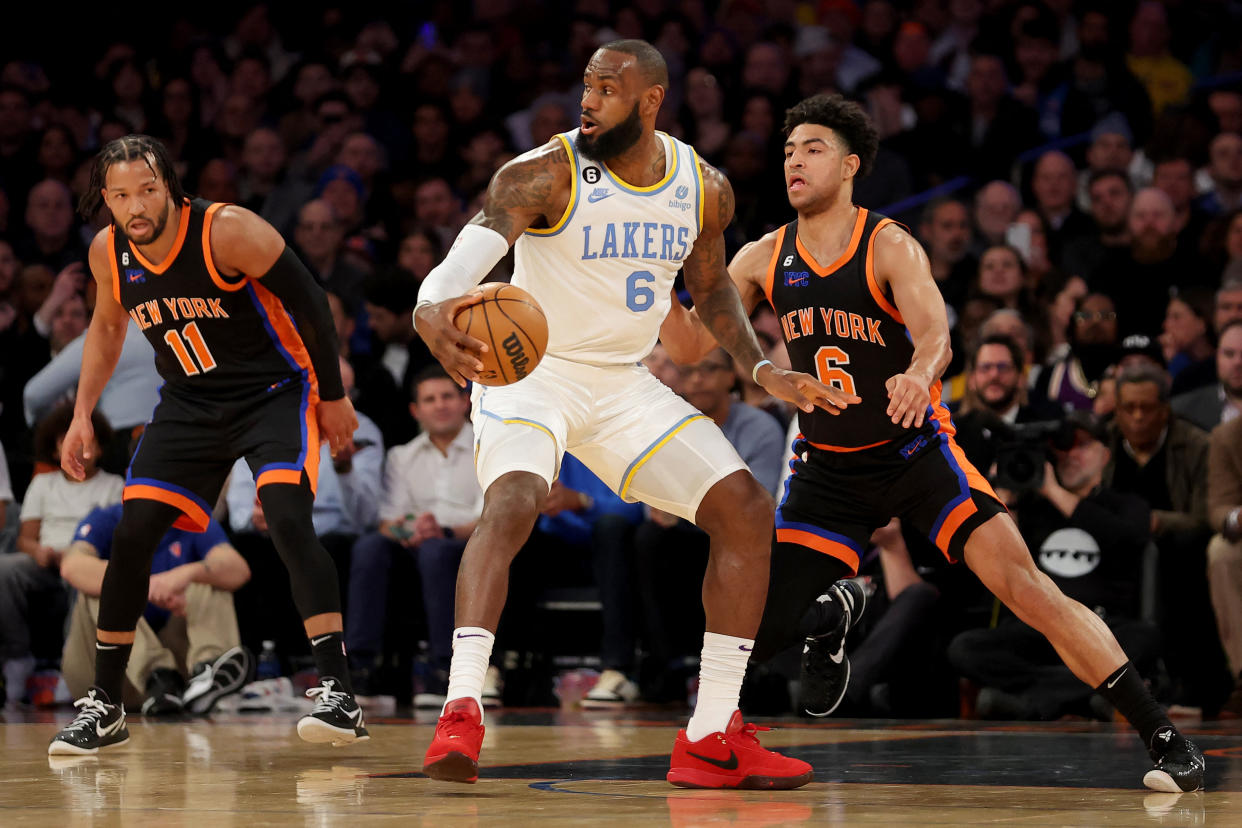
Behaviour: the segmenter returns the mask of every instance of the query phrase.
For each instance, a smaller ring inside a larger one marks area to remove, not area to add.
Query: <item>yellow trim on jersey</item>
[[[698,191],[698,231],[702,234],[704,223],[704,213],[705,193],[701,162],[694,148],[687,145],[690,151],[697,183]]]
[[[650,193],[662,188],[677,174],[679,163],[679,153],[671,139],[664,132],[656,131],[656,135],[661,136],[665,139],[664,143],[667,151],[672,154],[672,164],[665,176],[655,184],[648,186],[638,186],[627,183],[608,167],[606,163],[600,162],[607,170],[611,179],[623,189],[636,193]]]
[[[623,499],[634,477],[641,467],[657,452],[682,430],[695,421],[710,419],[703,414],[689,416],[670,430],[654,444],[645,451],[630,467],[623,481],[618,493]]]
[[[562,142],[571,166],[571,188],[567,205],[562,215],[554,225],[548,228],[527,228],[524,232],[535,235],[554,235],[562,229],[574,211],[578,196],[578,167],[575,155],[565,134],[557,134],[556,137]]]

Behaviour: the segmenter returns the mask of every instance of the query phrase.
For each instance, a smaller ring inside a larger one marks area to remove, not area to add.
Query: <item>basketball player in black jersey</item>
[[[833,583],[854,574],[872,532],[895,516],[927,535],[951,561],[962,560],[1020,619],[1042,632],[1074,673],[1110,701],[1138,730],[1156,765],[1143,779],[1150,788],[1176,793],[1201,788],[1204,768],[1202,752],[1175,729],[1101,619],[1082,604],[1066,598],[1036,566],[1012,519],[987,483],[955,444],[953,425],[940,399],[940,376],[950,358],[947,316],[923,249],[903,226],[852,204],[853,178],[866,174],[874,160],[878,139],[862,108],[835,95],[806,98],[787,112],[784,173],[788,196],[799,218],[740,250],[729,269],[748,312],[766,298],[780,319],[793,369],[809,373],[862,399],[831,418],[817,412],[799,414],[801,432],[793,447],[792,475],[776,514],[776,543],[768,602],[754,651],[758,661],[813,633],[807,624],[829,631],[830,648],[808,639],[809,656],[818,651],[819,671],[838,671],[824,713],[836,705],[848,679],[840,646],[860,595]],[[675,303],[661,339],[676,361],[695,361],[715,344],[693,312],[685,313]]]
[[[102,203],[111,211],[112,223],[97,234],[89,249],[89,263],[98,287],[96,308],[88,330],[73,422],[63,441],[61,464],[68,475],[81,480],[83,457],[93,442],[90,414],[113,371],[131,320],[142,329],[156,353],[156,366],[164,381],[160,401],[128,468],[122,517],[114,533],[113,555],[103,583],[98,621],[95,685],[76,703],[80,713],[50,744],[49,754],[91,754],[129,739],[121,700],[124,675],[138,620],[147,601],[151,559],[159,540],[172,525],[202,532],[235,458],[245,457],[256,478],[274,544],[290,572],[293,591],[319,670],[322,685],[307,692],[318,702],[297,728],[306,741],[348,743],[368,736],[349,685],[335,566],[314,533],[311,517],[321,438],[335,451],[348,444],[358,422],[341,383],[334,327],[325,294],[272,226],[246,209],[186,197],[162,144],[144,135],[130,135],[108,143],[98,154],[80,212],[90,220]],[[214,574],[205,564],[198,580],[211,584]]]

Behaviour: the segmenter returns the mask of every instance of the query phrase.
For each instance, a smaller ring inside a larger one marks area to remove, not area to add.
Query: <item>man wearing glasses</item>
[[[1070,352],[1041,373],[1038,383],[1032,393],[1032,399],[1038,401],[1046,400],[1062,408],[1068,407],[1078,410],[1091,410],[1106,372],[1118,359],[1118,316],[1114,302],[1109,296],[1101,293],[1091,293],[1084,296],[1072,317],[1069,335]]]

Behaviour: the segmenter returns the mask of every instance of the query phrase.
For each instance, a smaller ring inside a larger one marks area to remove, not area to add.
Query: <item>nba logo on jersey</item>
[[[809,271],[784,271],[784,277],[785,285],[789,287],[805,287],[809,285]]]
[[[179,559],[182,555],[182,549],[181,544],[178,540],[169,545],[169,551],[172,556]]]
[[[132,284],[137,283],[145,283],[145,271],[141,268],[126,268],[125,271],[127,282]]]

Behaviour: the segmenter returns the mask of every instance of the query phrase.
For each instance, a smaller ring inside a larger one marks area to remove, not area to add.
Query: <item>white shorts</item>
[[[653,507],[694,521],[700,502],[713,485],[731,473],[749,468],[714,423],[639,365],[598,367],[546,356],[534,372],[519,382],[505,387],[486,387],[476,384],[472,395],[476,474],[484,491],[499,477],[512,471],[527,471],[543,477],[550,486],[558,474],[563,453],[568,450],[627,502],[642,501]]]

